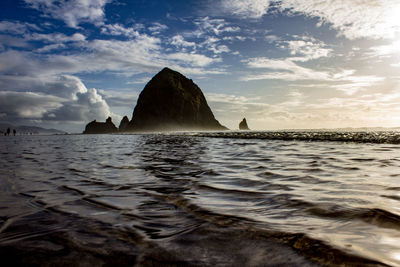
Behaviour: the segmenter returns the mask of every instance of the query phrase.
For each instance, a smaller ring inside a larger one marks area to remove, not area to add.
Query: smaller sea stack
[[[111,117],[108,117],[106,121],[107,122],[96,122],[96,120],[93,121],[87,124],[83,133],[84,134],[99,134],[114,133],[119,131],[112,121]]]
[[[129,120],[127,116],[124,116],[120,123],[119,127],[119,131],[122,132],[126,130],[129,124]]]
[[[243,119],[239,124],[239,130],[250,130],[247,124],[247,122],[245,118],[243,118]]]

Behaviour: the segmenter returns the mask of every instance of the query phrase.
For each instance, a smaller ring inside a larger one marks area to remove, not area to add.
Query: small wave
[[[400,216],[385,210],[376,208],[369,209],[367,208],[346,208],[339,205],[324,203],[326,204],[315,204],[304,202],[299,202],[298,205],[307,206],[309,207],[304,209],[304,211],[315,216],[322,217],[331,218],[337,220],[341,220],[345,221],[358,219],[370,224],[385,228],[400,230]]]
[[[302,141],[323,141],[346,142],[369,143],[400,144],[400,132],[340,132],[308,131],[265,131],[261,132],[219,132],[213,133],[209,132],[203,133],[196,133],[195,136],[206,137],[227,138],[250,139],[259,139],[280,140],[293,141],[297,140]]]
[[[65,189],[69,191],[72,191],[79,194],[80,195],[86,195],[86,193],[82,190],[66,185],[63,185],[59,188]]]
[[[377,160],[373,158],[351,158],[352,161],[361,162],[371,162]]]
[[[84,200],[88,202],[96,205],[99,206],[109,209],[118,210],[118,211],[123,210],[123,209],[115,205],[108,203],[105,202],[100,200],[97,200],[93,198],[87,197],[83,197],[83,201]]]
[[[232,194],[232,195],[238,197],[236,196],[246,195],[250,196],[259,195],[263,195],[267,194],[266,192],[262,192],[253,190],[248,190],[238,189],[228,188],[224,187],[224,188],[219,187],[208,184],[199,184],[196,186],[200,189],[204,189],[208,191],[214,191],[223,193],[227,193]]]
[[[396,195],[380,195],[383,197],[391,199],[400,201],[400,196]]]

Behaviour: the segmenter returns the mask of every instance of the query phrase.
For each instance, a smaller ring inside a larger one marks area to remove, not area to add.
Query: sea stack
[[[127,128],[129,124],[129,120],[127,116],[124,116],[120,123],[119,128],[118,128],[120,132],[126,131]]]
[[[164,68],[149,81],[139,96],[135,110],[134,108],[132,119],[125,130],[130,131],[157,131],[180,130],[227,130],[227,128],[221,125],[215,118],[201,90],[192,80],[177,72],[168,68]]]
[[[243,119],[239,124],[239,129],[242,130],[250,130],[247,124],[247,122],[245,118],[243,118]]]
[[[93,121],[87,124],[83,133],[86,134],[100,134],[113,133],[118,132],[118,130],[112,121],[111,117],[108,117],[106,121],[107,122],[96,122],[96,120]]]

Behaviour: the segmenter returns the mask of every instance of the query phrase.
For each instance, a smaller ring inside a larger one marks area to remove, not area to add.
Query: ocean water
[[[399,133],[387,132],[372,133],[300,132],[228,132],[218,133],[32,136],[0,137],[0,253],[3,263],[28,265],[121,266],[336,266],[400,266],[400,156]]]

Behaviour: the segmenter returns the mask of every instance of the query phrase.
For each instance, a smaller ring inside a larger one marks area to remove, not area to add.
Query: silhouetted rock
[[[127,128],[129,124],[129,120],[127,116],[124,116],[120,123],[119,127],[119,131],[126,131]]]
[[[113,123],[111,117],[108,117],[106,121],[107,122],[96,122],[96,120],[93,121],[87,124],[85,128],[84,134],[98,134],[111,133],[118,132],[118,130],[114,124]]]
[[[165,68],[151,79],[140,94],[130,122],[126,130],[129,131],[154,131],[177,130],[227,130],[227,128],[221,125],[215,118],[200,88],[191,80],[179,73],[168,68]]]
[[[243,119],[239,124],[239,129],[242,130],[250,130],[247,124],[247,122],[245,118],[243,118]]]

